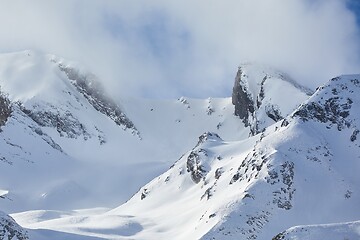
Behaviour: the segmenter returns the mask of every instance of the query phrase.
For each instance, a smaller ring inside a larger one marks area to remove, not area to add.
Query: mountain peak
[[[76,136],[83,135],[85,139],[90,134],[86,133],[85,125],[76,119],[74,112],[79,112],[80,109],[85,109],[90,105],[98,112],[106,116],[119,126],[126,130],[130,130],[132,134],[141,138],[139,132],[133,123],[125,114],[118,104],[108,97],[99,79],[93,74],[83,69],[76,63],[71,62],[53,55],[28,50],[26,51],[0,55],[0,81],[1,91],[8,97],[11,102],[17,102],[25,113],[41,126],[51,127],[55,127],[61,136]],[[2,97],[0,101],[5,103]],[[70,125],[71,129],[66,127]]]
[[[354,104],[360,93],[360,75],[344,75],[332,79],[326,84],[318,88],[317,92],[295,112],[294,111],[293,117],[297,117],[304,121],[312,120],[327,124],[328,129],[335,125],[339,131],[345,128],[350,128],[352,124],[355,120],[350,116],[349,116]],[[359,115],[353,114],[353,118],[358,116]]]
[[[248,63],[240,65],[235,80],[232,96],[232,102],[235,106],[235,115],[240,117],[246,126],[250,127],[251,135],[254,135],[260,132],[269,125],[282,119],[294,110],[313,93],[312,91],[305,87],[297,83],[286,74],[261,64]],[[278,93],[281,88],[281,94]]]

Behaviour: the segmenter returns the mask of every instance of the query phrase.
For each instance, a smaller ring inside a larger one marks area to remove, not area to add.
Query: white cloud
[[[34,0],[29,4],[22,0],[0,0],[0,51],[4,52],[33,48],[52,53],[83,63],[101,77],[113,94],[158,97],[177,97],[181,95],[189,95],[195,97],[222,96],[230,96],[234,78],[238,65],[244,61],[258,61],[270,64],[290,73],[295,79],[313,88],[338,74],[354,72],[360,72],[360,45],[359,36],[354,16],[345,8],[345,0],[257,0],[193,1],[187,0],[179,1],[157,0],[152,1],[94,0],[72,0],[58,1]]]

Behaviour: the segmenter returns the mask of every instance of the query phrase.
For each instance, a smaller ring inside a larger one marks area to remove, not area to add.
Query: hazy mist
[[[152,1],[82,0],[48,1],[35,0],[30,3],[19,0],[0,0],[0,52],[6,52],[33,49],[47,53],[52,53],[79,62],[99,76],[113,95],[125,97],[175,98],[183,95],[193,97],[209,97],[230,96],[234,78],[239,63],[253,61],[271,65],[290,74],[293,78],[309,87],[314,88],[328,79],[343,73],[360,73],[360,50],[359,31],[354,14],[346,8],[346,0],[273,0],[179,1],[157,0]]]

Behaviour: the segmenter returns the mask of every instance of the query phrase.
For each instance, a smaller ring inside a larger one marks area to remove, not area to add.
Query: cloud
[[[238,65],[245,61],[256,61],[271,65],[289,73],[298,81],[312,88],[339,74],[360,72],[360,45],[358,28],[355,17],[346,7],[346,2],[341,0],[259,0],[193,1],[187,0],[179,1],[157,0],[149,1],[141,0],[129,1],[73,0],[57,1],[35,0],[30,4],[25,4],[23,0],[2,0],[0,4],[0,51],[4,52],[28,49],[35,49],[56,54],[83,64],[101,77],[109,90],[116,96],[136,96],[162,98],[171,98],[183,95],[194,97],[223,96],[230,96],[234,78]]]

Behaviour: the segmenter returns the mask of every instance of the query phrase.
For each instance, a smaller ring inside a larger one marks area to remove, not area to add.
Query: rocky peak
[[[294,118],[300,118],[303,122],[311,120],[327,124],[327,129],[336,126],[339,131],[345,128],[350,128],[353,124],[354,120],[352,118],[350,113],[355,102],[358,97],[360,89],[360,75],[348,75],[331,79],[328,83],[321,87],[319,87],[317,91],[311,99],[300,107],[292,116]],[[354,139],[359,132],[359,130],[355,129],[353,139]]]
[[[257,64],[244,64],[239,67],[235,80],[232,96],[232,102],[235,107],[235,115],[239,117],[244,122],[245,126],[250,128],[250,135],[255,135],[260,132],[265,128],[275,122],[279,121],[289,114],[312,94],[312,91],[304,87],[297,83],[285,74],[265,66]],[[279,95],[279,89],[281,89],[281,93]]]

